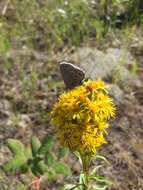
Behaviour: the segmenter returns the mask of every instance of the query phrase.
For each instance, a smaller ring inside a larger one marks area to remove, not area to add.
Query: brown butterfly
[[[61,62],[60,65],[60,69],[64,82],[66,86],[66,88],[71,89],[82,84],[83,81],[85,77],[85,73],[82,69],[77,66],[74,65],[74,64],[67,62]]]

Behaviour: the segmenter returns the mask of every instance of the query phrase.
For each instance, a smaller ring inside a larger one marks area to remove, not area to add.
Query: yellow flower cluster
[[[56,125],[56,131],[59,138],[62,144],[63,145],[71,150],[75,151],[79,151],[83,153],[94,154],[96,153],[96,149],[106,142],[105,137],[107,133],[105,129],[109,126],[107,122],[110,118],[115,116],[115,107],[112,100],[109,96],[104,82],[100,80],[95,81],[89,80],[88,81],[70,91],[64,93],[59,97],[59,101],[54,105],[51,113],[53,124]]]

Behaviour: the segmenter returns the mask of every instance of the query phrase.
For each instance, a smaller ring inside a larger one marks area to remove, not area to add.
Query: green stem
[[[83,172],[85,179],[82,183],[83,183],[83,190],[88,190],[89,184],[89,168],[90,160],[88,155],[84,154],[81,155],[82,162]]]

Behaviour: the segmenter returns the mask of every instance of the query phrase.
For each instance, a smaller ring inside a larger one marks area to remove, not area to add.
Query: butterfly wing
[[[80,85],[83,80],[85,76],[85,72],[80,68],[76,66],[71,63],[66,62],[62,62],[61,64],[60,62],[60,69],[64,82],[65,83],[67,88],[70,89],[71,89],[79,85]]]

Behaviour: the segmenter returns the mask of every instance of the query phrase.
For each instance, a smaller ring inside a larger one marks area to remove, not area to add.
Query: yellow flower
[[[96,149],[106,142],[105,138],[107,134],[106,130],[109,126],[107,122],[110,118],[115,116],[115,107],[113,103],[111,98],[109,97],[107,89],[104,82],[100,80],[95,81],[89,80],[81,85],[75,88],[74,89],[64,93],[60,96],[58,101],[53,107],[51,114],[52,120],[54,125],[56,125],[56,132],[60,140],[61,144],[69,148],[70,150],[84,152],[82,153],[94,154],[96,153]]]

